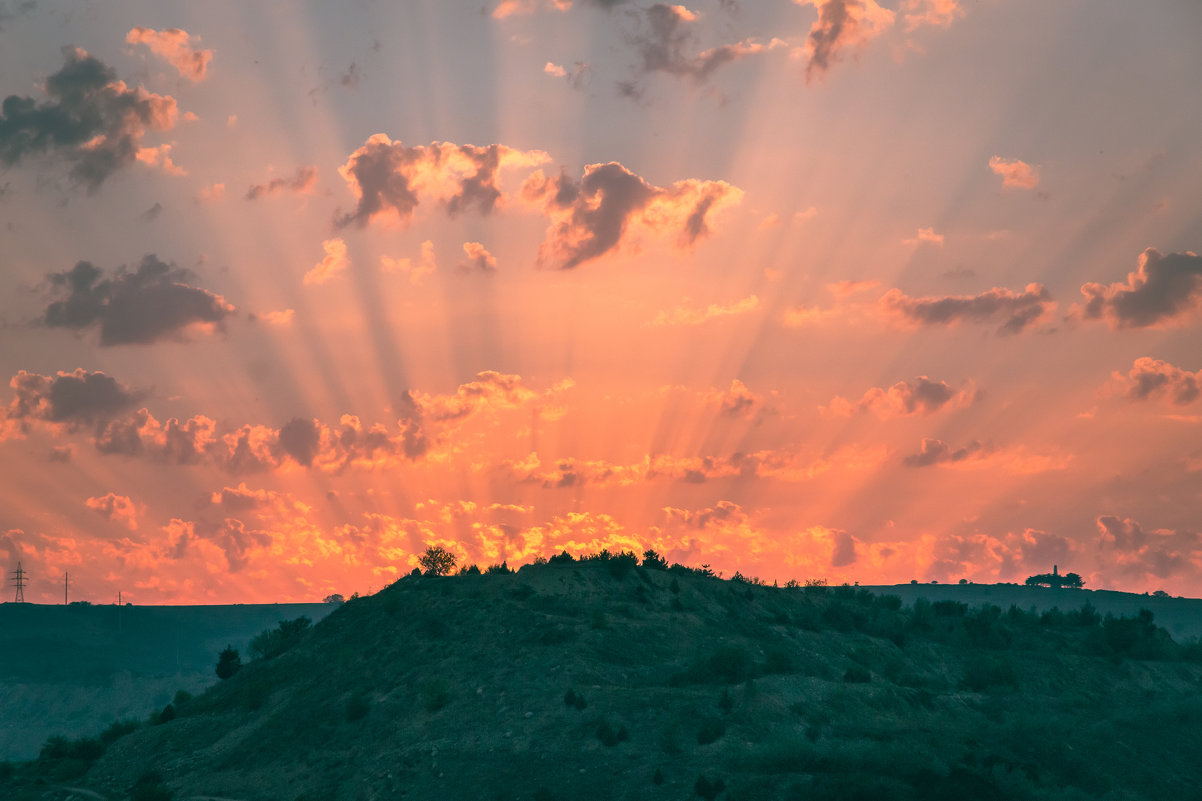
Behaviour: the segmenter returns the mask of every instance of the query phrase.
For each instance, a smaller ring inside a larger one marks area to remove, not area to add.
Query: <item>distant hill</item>
[[[43,742],[54,733],[98,731],[118,718],[144,717],[152,707],[165,705],[179,689],[198,693],[215,681],[214,668],[219,651],[229,645],[244,651],[251,637],[283,620],[306,615],[316,622],[334,609],[328,604],[180,606],[52,605],[0,603],[0,761],[35,757]]]
[[[1023,609],[1033,608],[1040,612],[1053,608],[1068,611],[1078,609],[1085,603],[1091,604],[1102,614],[1135,617],[1142,608],[1153,612],[1157,623],[1179,641],[1202,638],[1202,599],[1127,593],[1109,590],[1059,589],[1011,584],[926,584],[910,584],[865,586],[872,592],[898,595],[908,604],[921,597],[932,601],[950,599],[976,606],[990,603],[1007,610],[1012,603]]]
[[[112,730],[101,740],[58,741],[41,760],[12,769],[0,796],[13,801],[64,799],[80,787],[105,799],[223,798],[244,801],[370,801],[376,799],[632,799],[953,801],[1198,799],[1202,772],[1202,648],[1177,643],[1147,614],[1118,618],[1088,610],[1032,614],[1027,603],[974,609],[958,598],[901,600],[900,591],[876,594],[863,587],[775,588],[713,578],[688,569],[655,570],[617,559],[525,566],[518,574],[406,577],[374,595],[346,603],[279,655],[251,662],[231,678],[130,732]]]

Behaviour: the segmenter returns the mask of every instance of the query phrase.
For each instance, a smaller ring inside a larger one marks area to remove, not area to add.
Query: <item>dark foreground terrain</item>
[[[279,654],[254,660],[229,679],[146,723],[112,727],[101,737],[54,741],[36,761],[2,768],[0,797],[8,799],[240,799],[244,801],[370,801],[376,799],[867,799],[895,801],[1038,799],[1123,801],[1202,798],[1202,652],[1195,643],[1176,643],[1149,613],[1108,617],[1089,606],[1039,613],[1019,607],[970,607],[955,600],[901,602],[900,597],[852,587],[768,587],[714,578],[686,568],[656,569],[614,557],[529,566],[516,573],[405,578],[373,596],[349,602],[303,635],[279,638]]]
[[[229,644],[244,651],[252,636],[282,620],[304,615],[318,621],[334,608],[325,604],[185,606],[48,605],[0,603],[0,761],[34,758],[47,738],[55,734],[97,733],[114,720],[134,716],[143,718],[150,707],[165,705],[179,689],[197,694],[214,682],[215,653]]]

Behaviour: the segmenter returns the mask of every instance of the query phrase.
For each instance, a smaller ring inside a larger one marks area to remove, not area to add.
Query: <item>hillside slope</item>
[[[518,574],[410,578],[340,608],[283,655],[256,662],[177,710],[178,717],[124,736],[87,762],[47,759],[17,771],[10,793],[16,799],[36,776],[52,782],[80,771],[71,782],[117,800],[152,770],[176,796],[288,801],[406,799],[925,799],[1198,799],[1202,745],[1202,672],[1195,649],[1179,647],[1147,618],[1103,621],[1090,611],[1044,618],[1017,610],[969,610],[955,602],[902,607],[899,599],[850,588],[769,588],[682,572],[637,568],[612,560],[524,567]]]
[[[51,605],[0,603],[0,760],[32,759],[49,736],[66,733],[94,734],[116,719],[145,716],[151,706],[164,706],[178,690],[196,693],[213,684],[216,653],[228,644],[243,651],[252,636],[280,621],[303,615],[318,621],[335,607],[325,604],[177,606]]]

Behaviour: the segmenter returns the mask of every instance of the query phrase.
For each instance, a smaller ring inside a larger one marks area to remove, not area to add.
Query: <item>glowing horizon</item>
[[[0,555],[31,573],[26,600],[61,600],[64,570],[79,600],[172,603],[307,601],[376,589],[412,569],[426,544],[442,545],[481,567],[568,552],[653,548],[669,560],[772,580],[1019,582],[1056,564],[1098,587],[1202,597],[1202,257],[1200,206],[1202,112],[1188,102],[1202,57],[1186,35],[1202,21],[1196,4],[1180,1],[1150,9],[944,0],[716,0],[680,5],[619,0],[507,0],[477,8],[429,1],[364,11],[298,4],[286,12],[130,2],[84,12],[56,2],[0,3],[0,206],[6,221],[0,443],[4,460]]]

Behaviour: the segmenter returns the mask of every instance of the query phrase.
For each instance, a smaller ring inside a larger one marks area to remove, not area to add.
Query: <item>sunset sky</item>
[[[377,590],[412,568],[426,544],[445,545],[467,562],[520,564],[561,551],[654,548],[670,560],[774,580],[1016,582],[1056,564],[1097,588],[1202,596],[1202,257],[1202,4],[1194,0],[701,0],[681,6],[626,0],[448,0],[337,3],[0,2],[0,373],[0,561],[30,572],[26,600],[60,603],[65,570],[75,599],[142,603],[283,602]]]

